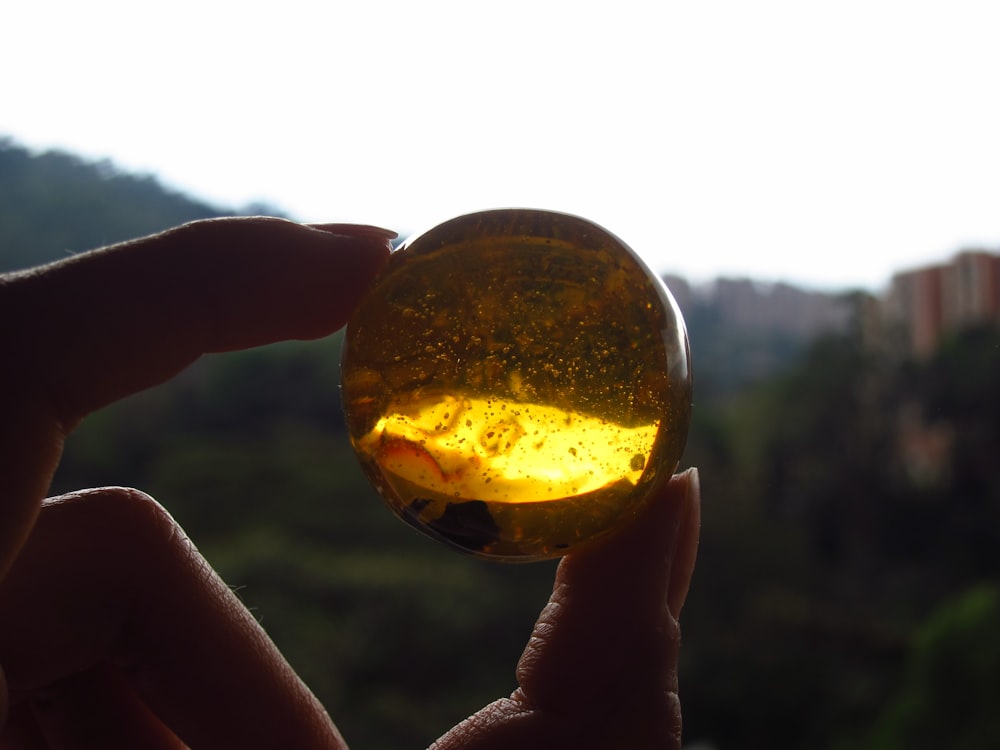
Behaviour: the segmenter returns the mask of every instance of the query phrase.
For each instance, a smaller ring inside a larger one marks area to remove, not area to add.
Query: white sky
[[[966,246],[1000,247],[1000,10],[996,2],[845,0],[838,2],[581,0],[273,2],[35,0],[9,4],[0,14],[0,133],[31,147],[57,146],[157,175],[168,185],[229,207],[265,199],[302,220],[377,223],[407,233],[469,210],[514,205],[564,210],[590,218],[622,237],[656,268],[702,280],[718,275],[744,275],[831,288],[883,285],[894,270],[943,259]]]

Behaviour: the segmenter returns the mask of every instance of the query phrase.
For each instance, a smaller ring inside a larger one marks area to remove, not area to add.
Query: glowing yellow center
[[[376,456],[383,470],[429,491],[459,498],[514,503],[545,501],[587,493],[624,480],[635,484],[643,473],[657,435],[659,422],[629,428],[601,419],[547,405],[437,394],[388,408],[371,431],[359,441],[359,448]]]

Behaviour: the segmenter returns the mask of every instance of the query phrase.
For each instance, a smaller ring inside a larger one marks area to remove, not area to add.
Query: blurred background
[[[22,268],[208,216],[266,213],[301,220],[377,223],[407,234],[468,210],[523,204],[578,213],[616,232],[666,278],[689,324],[696,374],[694,421],[683,465],[701,467],[705,516],[699,566],[685,614],[682,683],[686,743],[692,748],[996,748],[1000,742],[1000,437],[1000,105],[993,45],[1000,14],[990,3],[845,2],[824,9],[799,3],[505,3],[177,3],[149,7],[101,0],[89,3],[39,2],[5,11],[0,106],[0,271]],[[71,439],[53,492],[101,484],[133,484],[161,499],[259,618],[358,748],[423,747],[461,718],[513,688],[513,667],[551,583],[554,565],[502,566],[471,560],[433,544],[392,518],[360,474],[344,432],[338,394],[339,335],[202,359],[171,383],[92,416]]]

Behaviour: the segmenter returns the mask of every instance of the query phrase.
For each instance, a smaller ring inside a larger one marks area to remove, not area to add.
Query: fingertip
[[[365,236],[392,240],[399,236],[397,232],[393,230],[373,225],[338,223],[313,223],[306,225],[314,229],[335,235],[349,237],[358,237]]]
[[[673,558],[681,531],[692,503],[700,495],[698,471],[693,468],[672,476],[666,481],[658,483],[650,492],[648,500],[629,523],[592,547],[584,549],[578,556],[595,554],[619,557],[627,552],[642,557],[649,563],[651,557],[666,556],[668,566]]]
[[[687,598],[696,562],[701,522],[701,502],[700,473],[696,467],[692,467],[677,477],[684,482],[683,506],[674,549],[670,580],[668,586],[668,608],[674,617],[678,618]]]
[[[699,482],[697,472],[689,470],[659,483],[640,512],[626,527],[590,546],[565,556],[560,564],[551,600],[540,616],[536,628],[518,666],[518,682],[533,705],[560,711],[576,703],[587,704],[599,699],[612,703],[619,699],[614,690],[626,681],[639,700],[676,693],[676,663],[679,634],[675,613],[686,597],[697,539]],[[671,713],[658,704],[655,710]]]
[[[340,295],[351,298],[352,292],[361,292],[367,287],[367,283],[359,283],[366,275],[369,283],[387,261],[393,249],[392,240],[398,236],[395,231],[370,225],[322,223],[302,225],[314,231],[319,239],[339,255],[348,255],[356,277],[349,288],[341,290]],[[332,279],[343,274],[336,274]]]
[[[559,576],[563,582],[571,582],[575,594],[616,602],[616,606],[633,610],[636,621],[654,622],[665,603],[670,615],[676,618],[686,599],[695,564],[700,527],[700,477],[697,469],[691,468],[670,478],[655,488],[645,506],[628,525],[592,546],[566,556],[560,565]],[[621,586],[624,580],[630,581],[628,587]]]
[[[229,217],[188,223],[153,236],[83,254],[20,277],[4,289],[10,315],[33,322],[11,345],[12,358],[23,363],[18,375],[52,404],[61,424],[74,426],[84,415],[116,399],[166,380],[205,353],[229,351],[283,340],[321,338],[342,327],[391,254],[391,231],[363,225],[336,225],[337,232],[270,217]]]
[[[690,467],[683,472],[675,476],[675,478],[683,479],[687,483],[689,496],[693,493],[695,495],[700,494],[700,473],[698,467]]]

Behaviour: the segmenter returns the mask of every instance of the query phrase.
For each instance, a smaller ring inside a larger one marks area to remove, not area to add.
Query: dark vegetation
[[[732,354],[745,348],[706,316],[689,320],[698,380],[694,421],[684,464],[701,467],[705,521],[698,571],[683,621],[685,636],[681,676],[687,738],[723,749],[990,748],[1000,745],[1000,419],[1000,335],[995,327],[969,330],[946,341],[934,358],[920,362],[863,347],[850,332],[793,346],[781,341],[782,365],[778,373],[734,388]],[[474,561],[431,543],[391,517],[360,475],[343,430],[338,394],[338,335],[326,340],[204,358],[174,381],[91,416],[71,439],[53,491],[111,483],[139,486],[165,503],[228,582],[233,585],[321,698],[355,747],[374,748],[421,747],[472,710],[512,690],[514,663],[551,583],[553,565],[503,566]],[[33,154],[0,141],[0,267],[19,267],[221,212],[163,189],[151,178],[122,175],[106,164],[87,164],[65,154]]]

